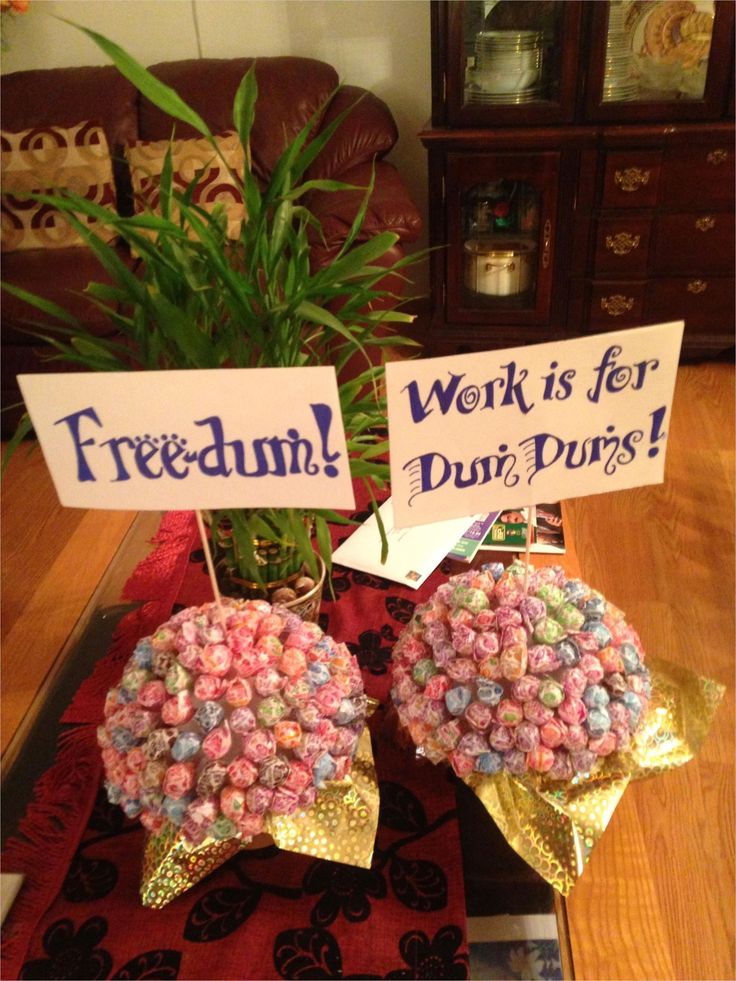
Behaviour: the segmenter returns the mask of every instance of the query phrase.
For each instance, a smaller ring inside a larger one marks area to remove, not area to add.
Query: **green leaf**
[[[332,570],[332,548],[330,532],[326,521],[322,515],[316,513],[315,518],[315,533],[319,552],[325,564],[328,576]]]
[[[84,239],[112,280],[125,288],[131,298],[131,302],[137,301],[145,306],[146,301],[145,290],[143,285],[120,256],[114,247],[104,242],[85,224],[77,220],[74,215],[69,215],[69,219]],[[145,245],[150,246],[149,242],[143,238]]]
[[[353,457],[351,460],[351,474],[355,477],[372,477],[375,475],[378,468],[374,462],[365,460],[359,457]]]
[[[350,330],[331,312],[308,301],[302,301],[295,310],[297,314],[312,323],[326,326],[349,341],[355,351],[360,351],[366,359],[370,360],[364,346],[358,342]]]
[[[319,570],[315,555],[300,512],[293,509],[288,509],[288,517],[290,528],[296,544],[303,559],[307,564],[313,578],[317,579],[319,575]]]
[[[260,568],[256,562],[253,546],[254,533],[249,524],[247,518],[248,512],[242,509],[229,509],[221,513],[231,522],[233,533],[233,538],[239,575],[254,582],[263,583],[263,577]]]
[[[159,204],[162,218],[168,221],[170,218],[171,212],[170,208],[173,184],[172,143],[173,135],[167,147],[159,180]]]
[[[64,188],[55,193],[31,192],[24,194],[18,194],[19,198],[48,204],[73,218],[78,214],[84,214],[102,223],[115,229],[118,223],[125,220],[120,217],[117,212]],[[85,225],[86,233],[91,235],[91,229]]]
[[[285,199],[294,200],[309,192],[314,191],[334,192],[339,191],[353,191],[362,190],[360,186],[344,183],[339,181],[326,179],[313,179],[306,182],[281,195]]]
[[[119,362],[112,356],[105,343],[95,338],[78,336],[72,338],[70,344],[81,354],[88,357],[92,357],[110,364],[110,370],[117,370],[120,366]]]
[[[299,179],[305,168],[297,163],[300,155],[304,158],[303,149],[321,117],[323,107],[320,107],[310,118],[304,126],[280,154],[273,168],[269,182],[264,195],[265,202],[269,203],[282,196],[292,186],[294,179]],[[318,134],[311,142],[321,142],[322,137]]]
[[[304,150],[299,155],[298,159],[294,161],[291,168],[294,180],[299,180],[330,141],[337,130],[358,104],[366,95],[362,95],[343,110],[309,142]],[[336,89],[314,115],[305,129],[311,129],[317,121],[321,121],[329,106],[342,87]]]
[[[401,323],[410,324],[416,322],[416,315],[396,310],[383,310],[381,311],[365,311],[363,315],[365,319],[371,322],[384,323]],[[407,343],[413,343],[410,338],[402,338]]]
[[[26,411],[21,417],[14,433],[12,437],[5,448],[0,469],[0,476],[4,475],[10,460],[20,444],[27,435],[33,431],[33,426],[30,417]]]
[[[278,542],[283,542],[289,539],[288,531],[279,527],[275,527],[275,515],[269,514],[261,514],[257,509],[248,509],[248,516],[249,526],[251,533],[251,546],[254,537],[260,537],[266,540],[274,540]]]
[[[87,337],[72,336],[69,345],[56,337],[44,332],[49,329],[59,331],[59,329],[48,325],[40,325],[41,329],[33,330],[26,328],[18,328],[24,333],[43,341],[47,345],[59,353],[53,355],[43,354],[44,360],[53,361],[64,361],[81,365],[89,369],[105,371],[116,370],[124,370],[129,366],[116,360],[107,353],[101,354],[97,351],[85,350],[77,347],[76,342],[81,340],[82,346]]]
[[[361,454],[361,459],[366,460],[372,459],[387,454],[389,450],[389,440],[382,440],[366,448]]]
[[[328,522],[343,525],[351,525],[356,526],[361,523],[356,520],[345,516],[336,511],[328,509],[321,509],[315,514],[318,514]]]
[[[274,262],[281,254],[282,248],[293,218],[294,207],[290,199],[287,198],[279,204],[274,215],[269,250],[271,261]]]
[[[386,254],[399,239],[398,233],[384,232],[375,236],[368,241],[358,246],[328,266],[316,277],[331,283],[338,282],[362,274],[365,266],[376,259]],[[384,275],[389,270],[383,270]]]
[[[382,517],[371,486],[369,482],[364,480],[363,482],[367,489],[371,500],[371,509],[376,518],[379,535],[381,542],[381,556],[380,558],[381,564],[384,564],[388,556],[389,545]]]
[[[164,336],[181,349],[187,360],[187,367],[216,367],[214,360],[214,349],[209,339],[198,327],[186,313],[160,293],[150,293],[150,300],[158,328]]]
[[[119,287],[104,283],[94,282],[90,282],[84,289],[84,294],[101,306],[106,305],[106,309],[112,314],[109,304],[113,306],[126,303],[128,299],[127,293]]]
[[[39,310],[77,329],[82,329],[79,321],[60,306],[46,299],[7,282],[3,281],[0,285],[2,289]]]
[[[211,132],[204,121],[178,94],[174,89],[159,80],[137,61],[119,46],[104,36],[94,31],[65,18],[59,18],[87,35],[113,62],[119,71],[150,101],[160,109],[174,118],[186,123],[214,142]]]
[[[373,161],[371,173],[371,178],[368,186],[365,191],[361,204],[357,212],[347,236],[339,251],[337,258],[339,258],[346,254],[362,229],[369,202],[374,190],[375,182],[375,161]]]
[[[255,71],[255,63],[253,63],[240,82],[234,99],[233,110],[233,121],[235,128],[245,152],[247,165],[250,171],[250,155],[249,150],[251,133],[255,116],[255,108],[258,92]]]

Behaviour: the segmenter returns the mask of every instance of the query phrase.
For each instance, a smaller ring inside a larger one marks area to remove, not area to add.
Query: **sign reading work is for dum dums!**
[[[309,367],[21,375],[18,382],[62,504],[71,507],[148,510],[242,507],[322,507],[339,509],[355,507],[334,367]]]
[[[438,520],[662,482],[671,404],[684,324],[677,322],[513,349],[387,364],[387,378],[392,496],[396,528],[408,527]]]

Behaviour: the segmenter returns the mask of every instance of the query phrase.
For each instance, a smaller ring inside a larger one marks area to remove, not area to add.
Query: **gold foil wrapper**
[[[706,737],[725,690],[724,686],[710,679],[701,677],[690,671],[654,657],[649,657],[646,662],[651,674],[653,694],[647,714],[632,746],[634,761],[633,779],[641,778],[669,770],[688,762],[698,753]]]
[[[196,884],[238,852],[245,844],[239,837],[220,840],[208,838],[198,845],[193,845],[187,842],[176,825],[167,824],[161,833],[147,836],[143,862],[143,868],[140,892],[142,905],[153,908],[160,908]]]
[[[371,866],[379,813],[379,794],[369,730],[364,727],[348,778],[340,781],[332,781],[320,791],[314,804],[309,808],[290,815],[267,815],[264,830],[281,849],[364,868]],[[242,849],[250,847],[252,841],[239,836],[220,840],[208,838],[196,846],[188,842],[176,826],[168,824],[160,834],[148,836],[145,848],[140,893],[143,906],[159,909],[195,885]]]
[[[289,815],[268,815],[265,828],[279,848],[286,850],[363,868],[370,868],[377,829],[379,809],[379,794],[369,732],[366,726],[361,736],[349,776],[344,780],[331,782],[319,793],[316,801],[309,809]]]
[[[528,774],[518,778],[504,771],[491,777],[473,773],[464,780],[474,791],[513,849],[549,883],[563,895],[567,895],[583,871],[593,849],[605,830],[616,807],[630,781],[655,775],[682,765],[694,757],[704,741],[725,689],[718,683],[654,658],[648,658],[647,665],[651,674],[653,693],[646,715],[628,751],[608,757],[592,775],[576,777],[568,783],[550,780],[539,774]]]

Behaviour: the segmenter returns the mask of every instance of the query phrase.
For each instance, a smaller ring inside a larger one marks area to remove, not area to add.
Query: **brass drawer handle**
[[[644,185],[648,184],[651,174],[651,170],[647,170],[634,167],[614,171],[614,182],[623,192],[634,192]]]
[[[633,235],[627,232],[620,232],[613,235],[606,235],[605,244],[606,249],[620,256],[628,254],[639,247],[640,243],[640,235]]]
[[[543,269],[549,268],[551,247],[552,230],[551,219],[546,219],[543,229],[543,242],[542,263]]]
[[[727,150],[721,149],[717,149],[708,153],[706,157],[707,162],[712,165],[719,165],[727,160],[729,155]]]
[[[706,291],[708,282],[698,279],[692,281],[687,284],[687,291],[693,294],[701,294]]]
[[[696,219],[695,224],[696,229],[705,232],[714,228],[716,223],[715,218],[709,215],[707,215],[700,218]]]
[[[632,310],[634,305],[634,297],[626,297],[620,294],[614,294],[607,297],[602,297],[600,302],[601,308],[611,316],[616,317]]]

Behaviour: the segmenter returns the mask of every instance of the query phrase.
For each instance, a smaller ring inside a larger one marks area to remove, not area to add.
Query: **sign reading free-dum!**
[[[401,528],[462,516],[662,482],[670,411],[684,324],[677,322],[513,349],[387,364],[387,379],[392,497],[396,527]]]
[[[349,509],[355,505],[334,367],[306,367],[21,375],[18,382],[62,504],[71,507],[147,510],[266,506]]]

